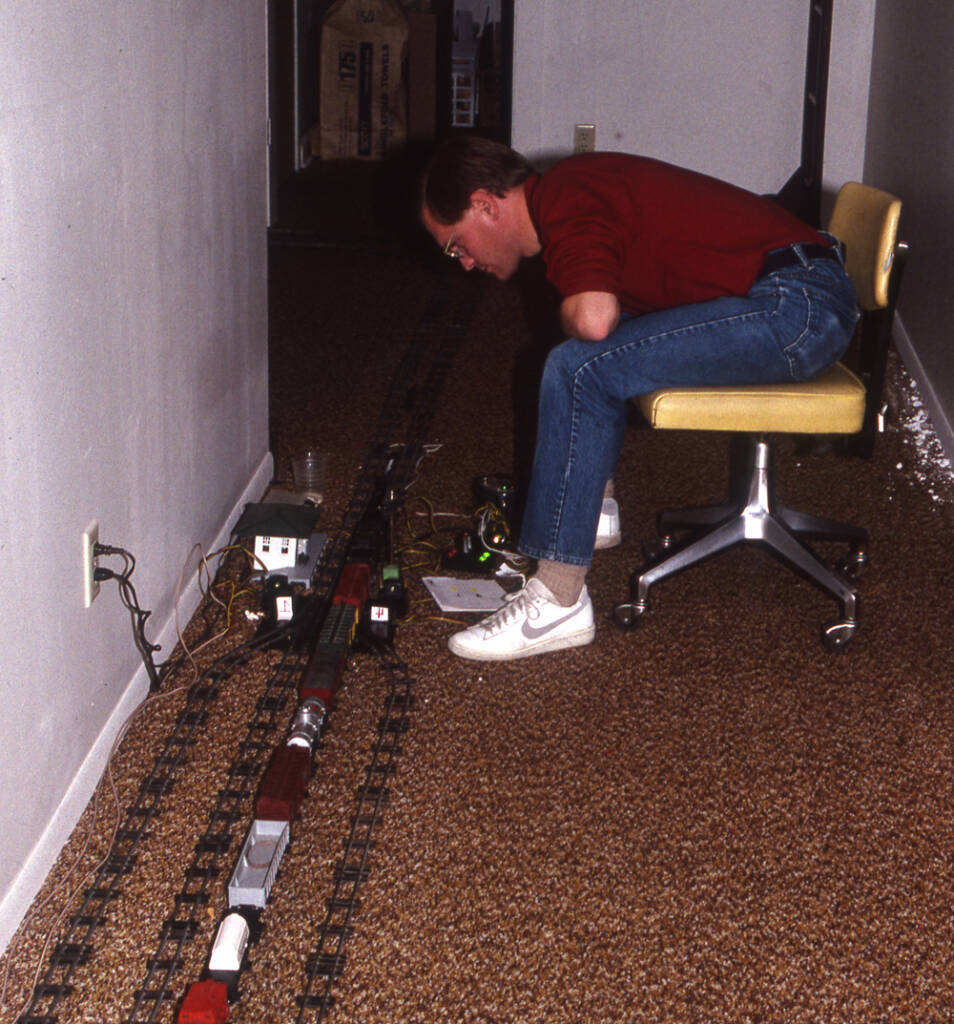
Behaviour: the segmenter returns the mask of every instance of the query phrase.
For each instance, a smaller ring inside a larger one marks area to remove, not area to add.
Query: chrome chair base
[[[758,543],[794,570],[801,573],[841,603],[842,618],[823,627],[822,641],[829,650],[842,650],[856,633],[858,618],[857,576],[866,561],[867,531],[861,527],[793,510],[777,503],[774,494],[774,455],[771,441],[762,435],[749,438],[738,500],[705,507],[664,513],[659,517],[660,537],[649,553],[649,564],[631,578],[631,599],[615,606],[612,617],[618,626],[627,629],[637,625],[649,606],[649,590],[658,582],[744,541]],[[849,555],[839,566],[829,567],[803,540],[810,539],[848,543]],[[673,531],[690,530],[690,536],[680,543]]]

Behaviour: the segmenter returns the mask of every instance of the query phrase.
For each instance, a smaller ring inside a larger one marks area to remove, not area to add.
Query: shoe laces
[[[491,637],[525,615],[528,620],[533,620],[539,617],[540,613],[539,605],[544,598],[533,594],[525,587],[519,591],[507,597],[504,605],[489,617],[480,623],[483,629],[485,638]]]

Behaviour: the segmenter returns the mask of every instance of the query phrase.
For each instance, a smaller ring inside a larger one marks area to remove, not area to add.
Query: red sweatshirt
[[[532,174],[525,184],[529,210],[542,244],[548,278],[564,297],[584,291],[604,291],[616,294],[624,311],[636,314],[707,300],[718,296],[746,294],[756,278],[766,253],[798,241],[827,245],[825,238],[773,202],[714,178],[648,158],[616,153],[598,153],[568,157],[541,175]]]

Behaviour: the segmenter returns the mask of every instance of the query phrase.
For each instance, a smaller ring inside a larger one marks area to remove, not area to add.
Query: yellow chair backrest
[[[860,307],[864,310],[884,309],[889,302],[888,286],[894,259],[902,202],[890,193],[856,182],[848,182],[839,191],[831,217],[828,230],[844,244],[846,253],[846,269],[855,287]]]

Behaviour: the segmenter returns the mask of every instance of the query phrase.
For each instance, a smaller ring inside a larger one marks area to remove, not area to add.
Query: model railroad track
[[[325,915],[320,928],[316,946],[306,959],[304,991],[296,997],[299,1007],[298,1024],[313,1014],[316,1021],[322,1021],[334,1005],[333,986],[340,977],[346,962],[346,944],[354,932],[353,918],[360,909],[360,890],[370,873],[370,856],[375,846],[374,833],[381,821],[390,796],[388,781],[396,770],[396,760],[401,753],[400,739],[408,729],[410,714],[414,707],[413,680],[409,675],[407,666],[390,651],[384,651],[384,666],[389,675],[390,684],[370,762],[365,769],[365,780],[356,793],[356,805],[349,832],[343,843],[343,857],[334,867],[332,891],[325,904]]]
[[[249,817],[249,806],[280,726],[285,724],[315,636],[326,615],[355,530],[373,502],[381,477],[386,474],[392,488],[403,488],[412,480],[444,379],[472,316],[476,295],[472,289],[452,304],[444,287],[438,287],[410,338],[386,396],[360,474],[337,530],[327,543],[314,576],[308,605],[292,625],[263,635],[220,658],[188,691],[185,704],[117,831],[108,857],[102,862],[50,954],[46,966],[16,1024],[58,1024],[60,1006],[74,992],[77,975],[95,965],[95,936],[136,865],[137,855],[192,748],[203,733],[223,682],[258,651],[274,645],[281,634],[289,633],[281,658],[268,680],[192,856],[181,890],[173,897],[172,912],[161,927],[155,950],[146,958],[146,971],[125,1024],[151,1023],[179,994],[173,982],[183,963],[185,946],[197,936],[214,885],[223,885],[235,838]],[[401,751],[394,740],[405,728],[413,700],[406,669],[391,653],[384,657],[393,682],[367,782],[359,793],[359,802],[322,931],[320,949],[307,960],[305,994],[299,997],[301,1014],[316,1008],[320,1018],[331,1005],[330,987],[341,972],[344,942],[351,930],[350,918],[358,905],[357,890],[367,876],[367,857],[374,844],[370,834],[380,820],[388,789],[379,782],[394,770],[390,760]],[[391,443],[407,418],[406,442],[394,451]],[[415,381],[428,353],[432,358],[422,384]],[[322,980],[326,990],[318,997],[314,993]],[[342,947],[328,949],[331,935]]]
[[[44,971],[34,988],[30,1002],[17,1019],[17,1024],[56,1024],[58,1004],[72,993],[75,973],[92,961],[94,932],[106,922],[111,905],[121,893],[123,880],[134,871],[140,846],[144,843],[167,795],[171,792],[177,774],[208,721],[209,710],[219,693],[219,683],[274,637],[264,636],[225,656],[203,674],[187,693],[185,704],[150,771],[140,784],[135,798],[118,828],[109,854],[97,868],[88,886],[84,889],[79,907],[69,918],[65,929],[53,948]],[[220,800],[222,817],[236,812],[227,798]]]
[[[305,657],[289,648],[267,681],[265,692],[257,701],[255,713],[239,745],[236,759],[231,762],[225,784],[218,793],[204,831],[198,838],[180,890],[173,898],[172,913],[161,925],[157,946],[146,962],[146,972],[127,1021],[154,1020],[156,1010],[175,995],[170,984],[182,966],[184,948],[197,934],[204,909],[212,897],[212,887],[225,881],[226,859],[232,851],[236,829],[245,822],[249,803],[274,746],[274,739],[280,725],[284,725],[289,705],[296,701],[298,678],[304,668]]]

